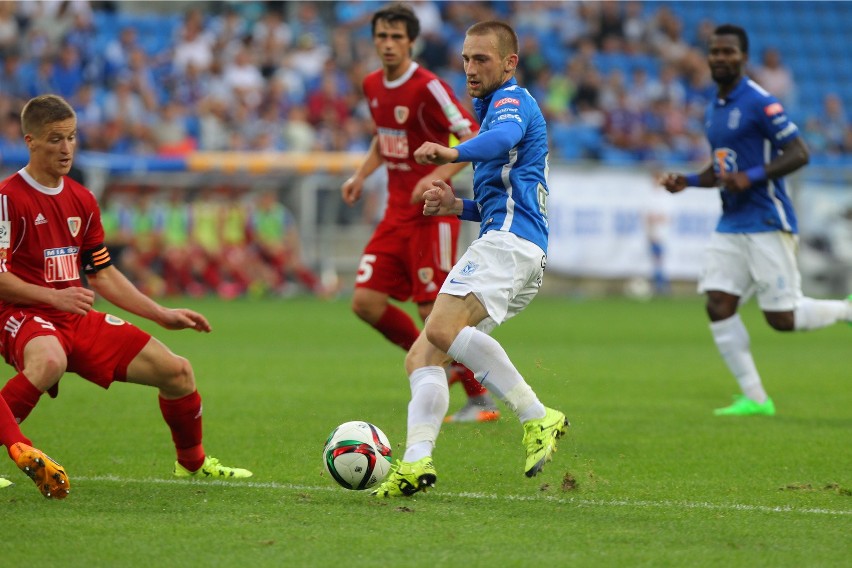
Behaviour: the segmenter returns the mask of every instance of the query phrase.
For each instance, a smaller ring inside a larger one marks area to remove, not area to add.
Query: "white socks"
[[[417,461],[427,456],[431,456],[441,425],[449,407],[449,392],[446,372],[442,366],[430,366],[416,369],[409,377],[412,394],[408,409],[406,450],[402,461],[411,462]]]
[[[463,364],[473,371],[476,378],[511,408],[523,423],[529,420],[543,418],[546,412],[544,406],[510,361],[504,349],[495,339],[473,327],[466,327],[458,335],[450,347],[448,353],[453,359]]]
[[[710,328],[715,342],[726,364],[736,379],[744,395],[758,403],[763,404],[768,397],[763,387],[750,350],[750,339],[747,331],[739,315],[735,315],[724,320],[710,323]]]
[[[852,303],[846,300],[817,300],[810,298],[804,297],[799,299],[794,312],[794,325],[796,331],[804,331],[818,329],[832,325],[840,321],[852,321]]]

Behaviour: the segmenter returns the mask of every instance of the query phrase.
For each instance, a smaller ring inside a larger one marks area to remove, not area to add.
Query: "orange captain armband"
[[[83,269],[86,274],[93,274],[113,264],[108,249],[103,243],[94,248],[83,252],[82,257],[82,263]]]

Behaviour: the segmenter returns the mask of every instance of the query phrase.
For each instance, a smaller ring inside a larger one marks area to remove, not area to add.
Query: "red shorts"
[[[411,300],[417,303],[434,301],[442,284],[456,260],[456,252],[460,229],[460,221],[453,217],[446,217],[437,222],[399,225],[382,222],[378,226],[371,239],[366,246],[359,264],[355,287],[365,288],[385,293],[397,301]]]
[[[108,388],[113,381],[125,381],[129,364],[150,340],[151,335],[115,316],[92,310],[84,316],[70,314],[48,315],[35,310],[7,310],[0,317],[0,351],[7,362],[20,372],[24,363],[24,348],[31,339],[41,336],[56,336],[63,348],[68,360],[67,371],[76,373],[82,377],[104,388]]]

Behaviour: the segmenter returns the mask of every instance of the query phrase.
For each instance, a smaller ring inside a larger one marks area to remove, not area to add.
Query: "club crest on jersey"
[[[434,277],[434,270],[430,267],[424,267],[418,269],[418,277],[421,283],[426,284],[431,283]]]
[[[11,240],[10,221],[6,220],[4,221],[0,221],[0,248],[6,249],[11,247]]]
[[[76,237],[78,234],[82,225],[81,217],[68,217],[67,220],[68,227],[73,237]]]
[[[404,106],[394,106],[394,117],[398,124],[404,124],[409,116],[409,108]]]
[[[493,108],[498,108],[505,105],[509,105],[520,106],[520,102],[519,99],[508,97],[504,97],[493,104]]]
[[[728,116],[728,120],[727,125],[729,129],[733,130],[738,128],[740,123],[741,117],[741,112],[739,108],[735,108],[730,111]]]

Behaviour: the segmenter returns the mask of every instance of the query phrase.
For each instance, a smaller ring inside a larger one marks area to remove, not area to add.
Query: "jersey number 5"
[[[370,254],[364,254],[360,261],[356,277],[356,283],[363,283],[369,281],[373,274],[373,264],[376,260],[377,256]]]

